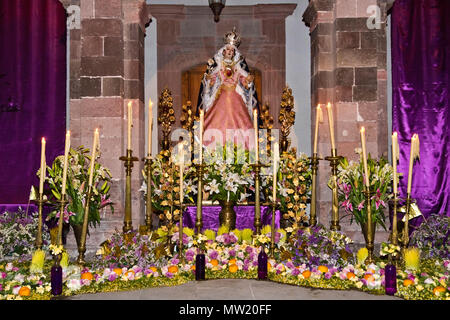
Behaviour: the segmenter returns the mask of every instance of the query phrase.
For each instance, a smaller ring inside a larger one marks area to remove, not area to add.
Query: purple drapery
[[[450,150],[450,108],[448,98],[450,63],[450,50],[449,46],[450,26],[449,20],[450,6],[450,0],[396,0],[393,6],[391,19],[392,25],[392,74],[393,96],[392,119],[393,131],[397,131],[399,137],[400,157],[398,170],[404,174],[400,181],[400,196],[405,198],[406,194],[410,152],[410,141],[413,134],[418,133],[420,142],[420,162],[416,162],[414,168],[411,194],[412,198],[417,200],[417,204],[424,216],[435,213],[450,216],[450,162],[448,158]],[[420,217],[410,221],[413,228],[422,222],[424,218]]]
[[[27,203],[31,185],[37,186],[39,182],[36,173],[40,165],[41,138],[46,137],[47,142],[46,151],[47,163],[51,164],[55,157],[63,153],[66,123],[66,15],[62,4],[57,0],[0,0],[0,163],[0,204]]]

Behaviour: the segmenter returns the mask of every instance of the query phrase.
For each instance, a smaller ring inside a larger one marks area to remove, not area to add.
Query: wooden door
[[[198,96],[201,83],[204,74],[206,70],[206,64],[195,66],[191,68],[191,69],[182,73],[182,104],[185,105],[190,100],[195,111],[197,106],[198,100]],[[262,92],[261,87],[261,72],[256,69],[250,68],[250,72],[255,76],[254,82],[257,94],[258,100],[261,103]]]

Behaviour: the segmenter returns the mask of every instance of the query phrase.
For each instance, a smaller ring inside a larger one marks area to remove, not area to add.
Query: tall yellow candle
[[[257,110],[255,107],[253,110],[253,118],[254,130],[255,148],[255,160],[257,164],[259,161],[259,152],[258,133],[258,117]]]
[[[417,134],[414,134],[411,139],[410,161],[409,166],[408,176],[407,193],[411,195],[412,177],[412,173],[413,169],[414,161],[416,157],[419,157],[419,138]]]
[[[153,104],[150,98],[149,100],[149,104],[148,123],[148,155],[151,156],[152,150],[152,123],[153,125],[152,106]]]
[[[67,131],[66,136],[65,144],[64,163],[63,169],[62,188],[62,195],[65,195],[66,193],[66,183],[67,177],[68,161],[70,146],[70,131]]]
[[[184,163],[184,153],[183,144],[179,142],[178,147],[179,162],[180,176],[180,204],[184,203],[183,202],[183,183]]]
[[[361,127],[360,132],[362,148],[363,163],[364,167],[365,180],[365,184],[367,188],[368,188],[370,184],[369,181],[369,175],[367,165],[366,147],[365,138],[365,128],[363,127]]]
[[[397,162],[399,159],[399,152],[398,139],[398,135],[395,131],[392,135],[392,154],[393,174],[393,190],[394,194],[398,194],[398,185],[397,166]]]
[[[199,163],[202,164],[203,160],[203,136],[204,118],[204,111],[202,107],[200,110],[200,120],[199,139],[199,147]]]
[[[275,142],[274,146],[273,165],[273,199],[274,203],[276,201],[277,179],[277,172],[278,167],[277,167],[279,159],[279,146],[278,142]]]
[[[46,146],[46,142],[45,138],[42,138],[41,145],[41,153],[40,172],[40,178],[39,193],[42,194],[43,192],[43,188],[46,172],[45,150]]]
[[[92,151],[91,158],[90,167],[90,171],[88,183],[89,186],[92,186],[93,181],[93,177],[95,161],[96,155],[97,145],[99,138],[99,133],[98,128],[96,128],[94,134]]]
[[[330,135],[331,141],[331,145],[332,149],[335,149],[335,142],[334,131],[333,114],[332,110],[331,103],[328,103],[327,106],[327,110],[329,123]]]
[[[132,103],[131,100],[128,104],[128,123],[127,130],[128,128],[127,141],[127,149],[131,150],[131,136],[132,118]]]
[[[313,153],[316,154],[317,154],[318,136],[319,122],[323,122],[323,117],[322,110],[320,104],[318,104],[316,110],[316,116],[315,129],[314,144]]]

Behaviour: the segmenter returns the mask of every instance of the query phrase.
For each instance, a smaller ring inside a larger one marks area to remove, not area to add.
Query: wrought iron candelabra
[[[132,157],[132,149],[127,149],[127,155],[119,158],[122,161],[124,161],[124,165],[126,169],[126,179],[125,202],[125,210],[124,221],[123,232],[126,233],[132,230],[132,216],[131,193],[131,175],[133,164],[133,162],[140,160],[136,157]]]
[[[309,225],[314,227],[317,223],[316,201],[316,194],[317,176],[319,161],[324,159],[318,157],[317,153],[314,153],[312,157],[309,158],[311,162],[312,177],[311,198],[310,214],[310,218]]]
[[[337,177],[338,172],[337,168],[342,157],[337,155],[337,149],[331,149],[331,156],[325,157],[325,160],[330,161],[330,165],[331,169],[333,183],[332,190],[332,216],[330,229],[334,231],[340,231],[339,218],[339,204],[338,200]]]

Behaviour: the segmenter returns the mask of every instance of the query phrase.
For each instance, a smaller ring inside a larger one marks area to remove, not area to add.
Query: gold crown
[[[236,28],[234,27],[232,31],[225,34],[224,39],[224,44],[230,44],[235,46],[236,48],[239,47],[239,46],[241,42],[241,38],[240,38],[239,34],[236,33]]]

